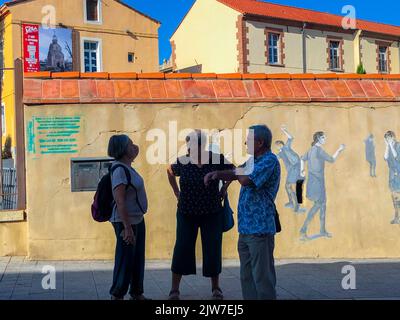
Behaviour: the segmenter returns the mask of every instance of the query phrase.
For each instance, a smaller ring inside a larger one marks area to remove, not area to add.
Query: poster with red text
[[[23,43],[24,65],[24,72],[36,72],[40,71],[39,52],[39,25],[33,24],[23,24]]]

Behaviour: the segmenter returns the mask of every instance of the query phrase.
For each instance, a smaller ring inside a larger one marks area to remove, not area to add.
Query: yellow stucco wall
[[[183,69],[197,65],[202,65],[201,72],[205,73],[210,72],[222,73],[237,72],[239,67],[238,63],[237,52],[236,24],[239,13],[220,3],[214,0],[197,0],[171,39],[176,44],[176,58],[175,62],[178,70]]]
[[[103,66],[102,70],[106,72],[154,72],[158,71],[158,29],[159,25],[155,22],[113,0],[101,1],[102,5],[102,24],[92,24],[84,22],[84,1],[80,0],[36,0],[9,7],[13,15],[14,29],[14,58],[22,56],[21,26],[19,24],[20,22],[41,23],[43,18],[42,9],[48,6],[54,6],[56,14],[56,24],[61,23],[69,27],[73,27],[80,32],[80,37],[88,37],[102,39],[102,61]],[[136,63],[128,63],[128,52],[134,52],[137,58]],[[127,30],[138,34],[136,38],[129,36],[126,32]]]
[[[364,65],[365,69],[367,73],[377,73],[377,48],[376,41],[380,39],[378,39],[363,37],[361,39],[361,45],[362,61]],[[396,74],[400,73],[400,53],[399,46],[397,42],[393,42],[390,48],[391,56],[391,60],[392,74]]]
[[[14,70],[4,70],[4,80],[2,84],[2,102],[5,108],[5,131],[3,128],[4,136],[10,136],[14,144],[15,140],[15,129],[14,106]],[[4,61],[4,68],[14,68],[13,51],[13,42],[14,42],[12,30],[12,15],[8,15],[1,23],[1,26],[4,39],[4,47],[3,51]]]
[[[27,237],[27,222],[11,222],[9,223],[0,223],[0,256],[27,256],[27,244],[28,246]]]
[[[249,51],[248,61],[250,63],[248,71],[252,73],[303,73],[302,40],[302,33],[300,28],[291,27],[260,22],[247,21],[246,25],[249,29],[248,37],[249,41],[248,47]],[[306,29],[307,68],[307,72],[312,73],[328,73],[327,50],[328,45],[325,39],[329,36],[340,37],[344,39],[344,68],[345,72],[351,73],[356,71],[354,52],[354,35],[342,34],[337,33]],[[285,57],[284,63],[285,67],[266,65],[265,28],[283,29],[284,33],[284,39],[285,47],[284,51]]]
[[[299,231],[305,219],[305,214],[296,214],[282,205],[288,201],[283,184],[287,173],[282,165],[282,185],[277,198],[278,210],[281,216],[283,231],[277,238],[276,256],[283,258],[399,258],[399,226],[390,224],[394,212],[388,182],[388,168],[383,158],[384,148],[383,135],[388,130],[393,130],[400,135],[400,109],[397,103],[378,103],[282,104],[259,103],[255,104],[202,104],[195,108],[191,104],[145,105],[94,105],[30,106],[25,108],[25,118],[28,122],[35,116],[82,116],[77,154],[57,155],[27,154],[28,252],[30,259],[100,259],[113,257],[114,237],[110,223],[99,224],[92,220],[90,210],[94,192],[71,193],[70,159],[78,157],[105,157],[109,137],[116,132],[126,132],[141,148],[141,154],[134,165],[144,178],[149,200],[149,211],[146,218],[147,226],[147,259],[171,259],[175,237],[175,215],[176,201],[167,181],[165,165],[149,165],[145,160],[146,149],[152,142],[145,141],[148,129],[159,128],[167,131],[169,121],[177,121],[178,130],[186,128],[244,128],[257,123],[267,123],[273,131],[274,140],[285,139],[279,128],[284,123],[295,137],[293,149],[301,155],[309,150],[314,131],[325,130],[327,137],[326,151],[332,155],[342,142],[348,147],[335,164],[326,164],[327,197],[327,229],[334,235],[331,239],[321,238],[306,242],[299,241]],[[365,157],[364,140],[370,133],[375,135],[378,178],[371,178]],[[237,231],[233,230],[224,236],[224,256],[228,258],[237,257],[236,249]],[[235,182],[230,192],[231,204],[236,207],[239,189]],[[319,232],[319,220],[317,215],[309,228],[309,235]],[[310,210],[312,203],[306,200],[305,207]]]

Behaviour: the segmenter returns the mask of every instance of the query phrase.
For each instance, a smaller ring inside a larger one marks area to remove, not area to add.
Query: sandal
[[[178,290],[171,290],[169,294],[168,300],[180,300],[180,291]]]
[[[219,287],[218,288],[214,288],[212,291],[212,300],[223,300],[224,298],[222,291]]]

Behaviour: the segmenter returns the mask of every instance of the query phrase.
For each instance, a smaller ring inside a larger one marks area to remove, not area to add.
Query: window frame
[[[328,66],[328,70],[334,72],[344,72],[344,57],[343,42],[343,38],[331,37],[327,37],[327,45],[328,43],[327,52],[328,57],[327,58]],[[337,51],[338,67],[339,68],[333,68],[332,65],[332,58],[331,54],[332,52],[331,43],[332,43],[334,42],[338,43]]]
[[[81,53],[80,51],[81,57],[81,72],[85,73],[85,50],[84,46],[85,42],[96,42],[98,43],[97,54],[97,58],[96,56],[97,62],[97,71],[95,72],[102,72],[103,68],[102,55],[102,39],[98,38],[85,37],[81,37]],[[88,71],[91,72],[93,71]]]
[[[271,64],[280,64],[280,34],[278,33],[274,33],[270,32],[272,33],[268,33],[268,63]],[[272,44],[271,43],[271,39],[274,43],[276,41],[276,45]],[[275,54],[276,56],[276,61],[272,61],[275,59]],[[271,54],[271,50],[272,48],[272,52]]]
[[[100,25],[103,23],[102,10],[102,2],[101,0],[97,0],[98,4],[98,20],[88,20],[87,17],[87,0],[83,0],[83,6],[84,18],[84,22],[87,24],[95,24]]]
[[[134,52],[128,52],[128,63],[133,63],[134,65],[135,61],[136,56]],[[131,61],[129,61],[129,56],[132,55],[133,55],[133,60]]]
[[[377,73],[382,74],[391,74],[392,70],[391,56],[392,52],[391,51],[391,47],[393,46],[393,42],[389,41],[383,41],[377,40],[375,41],[376,45],[376,53],[377,51],[376,58],[376,69]],[[380,68],[380,47],[386,47],[386,71],[382,71]]]
[[[265,51],[266,63],[264,63],[268,66],[275,67],[285,67],[284,61],[285,57],[284,48],[285,50],[284,36],[284,32],[282,29],[266,28],[265,31],[265,41],[266,53]],[[277,35],[278,37],[277,48],[278,50],[277,55],[278,53],[278,61],[277,63],[273,62],[270,62],[270,57],[269,53],[270,49],[270,35]]]
[[[384,74],[388,73],[389,71],[389,65],[388,56],[389,48],[388,46],[378,45],[378,72]],[[381,48],[385,48],[385,52],[383,53],[382,54]],[[384,71],[381,67],[383,66],[382,62],[384,61],[384,66],[385,70]],[[383,61],[381,60],[382,56],[384,56],[384,60]]]

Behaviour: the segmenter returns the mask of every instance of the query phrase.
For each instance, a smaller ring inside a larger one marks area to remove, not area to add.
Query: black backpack
[[[130,186],[135,190],[137,203],[141,211],[145,214],[145,212],[139,202],[137,190],[131,181],[131,175],[128,169],[124,165],[118,164],[109,168],[109,172],[103,176],[98,185],[91,208],[92,216],[95,221],[100,222],[104,222],[109,221],[112,215],[113,210],[115,203],[113,195],[112,188],[111,175],[117,168],[121,167],[124,169],[128,182],[126,189]]]

